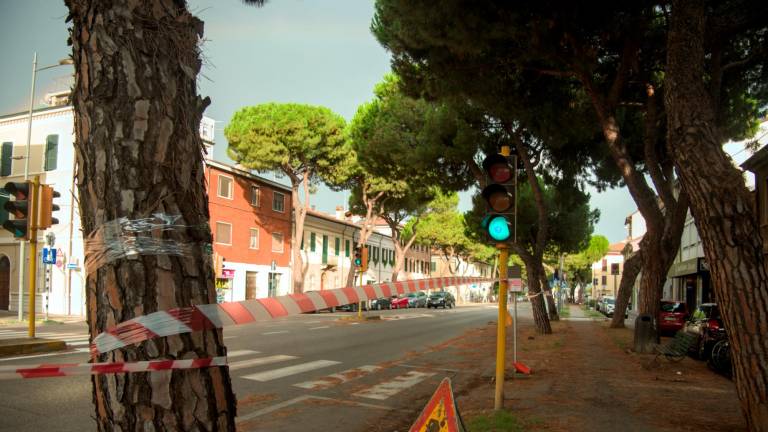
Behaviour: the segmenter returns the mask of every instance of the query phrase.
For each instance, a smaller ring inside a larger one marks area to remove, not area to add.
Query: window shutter
[[[45,165],[44,170],[47,171],[55,170],[57,166],[58,135],[48,135],[46,139],[45,160]]]
[[[13,142],[3,142],[2,146],[0,166],[0,176],[7,176],[11,175],[12,169],[12,164]]]

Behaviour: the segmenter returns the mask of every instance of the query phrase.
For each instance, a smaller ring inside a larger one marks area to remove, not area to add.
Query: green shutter
[[[345,255],[346,257],[350,257],[350,240],[345,240]]]
[[[431,266],[430,268],[431,272],[435,272],[436,270],[436,262],[431,262]]]
[[[10,197],[4,193],[0,193],[0,225],[1,225],[6,222],[9,218],[9,212],[3,208],[6,202],[10,201]]]
[[[328,237],[327,235],[323,235],[322,240],[322,264],[327,264],[328,262]]]
[[[57,166],[58,135],[48,135],[46,139],[45,158],[45,171],[55,170]]]
[[[2,147],[0,158],[0,176],[7,176],[11,175],[12,170],[13,142],[3,142]]]
[[[340,240],[337,236],[335,239],[335,255],[338,256],[340,255]]]
[[[314,232],[310,233],[310,250],[311,252],[315,252],[316,250],[316,236]]]

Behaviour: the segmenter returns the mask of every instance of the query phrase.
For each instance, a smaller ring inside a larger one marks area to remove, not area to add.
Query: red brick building
[[[213,236],[213,248],[215,253],[224,258],[223,273],[217,276],[217,289],[220,301],[234,301],[283,295],[290,293],[291,281],[290,272],[291,250],[291,189],[285,186],[222,163],[206,160],[206,173],[209,201],[210,223]]]

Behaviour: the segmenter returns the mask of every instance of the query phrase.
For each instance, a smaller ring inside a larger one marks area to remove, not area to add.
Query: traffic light
[[[354,263],[355,267],[361,267],[362,263],[362,257],[361,248],[359,247],[355,247],[354,252]]]
[[[31,228],[30,208],[32,208],[32,197],[30,196],[31,186],[31,182],[28,181],[24,182],[10,182],[5,185],[3,190],[15,199],[5,202],[4,209],[14,216],[14,220],[8,220],[3,223],[3,228],[11,232],[16,239],[29,240],[29,232]]]
[[[42,230],[59,223],[58,219],[53,217],[52,212],[60,210],[60,208],[57,204],[53,203],[53,199],[60,197],[60,193],[56,191],[49,185],[40,185],[40,195],[39,204],[40,208],[38,228]]]
[[[482,166],[489,180],[488,185],[482,190],[481,195],[486,202],[488,213],[482,223],[482,227],[493,242],[504,242],[510,239],[512,232],[512,227],[508,217],[514,211],[515,199],[512,188],[515,174],[515,170],[508,157],[503,154],[491,154],[484,159]]]

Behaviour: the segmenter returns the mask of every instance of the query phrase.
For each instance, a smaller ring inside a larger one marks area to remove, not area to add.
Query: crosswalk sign
[[[42,251],[42,260],[44,264],[56,264],[56,249],[52,248],[43,248]]]

